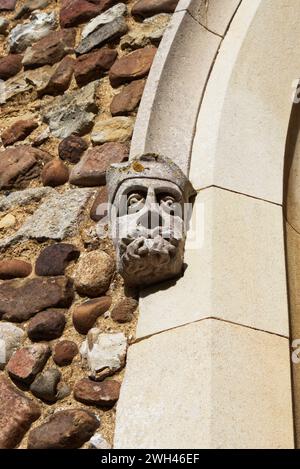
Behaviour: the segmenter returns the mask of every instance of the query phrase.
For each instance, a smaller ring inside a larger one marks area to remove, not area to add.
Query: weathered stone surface
[[[6,229],[12,227],[16,224],[16,220],[15,216],[11,214],[8,214],[6,215],[0,219],[0,230]]]
[[[96,298],[92,300],[89,300],[79,305],[75,306],[72,317],[74,326],[77,331],[82,334],[87,334],[89,330],[93,327],[97,319],[102,315],[109,310],[112,301],[110,296],[105,296],[100,298]]]
[[[80,257],[74,273],[74,281],[75,287],[78,293],[83,296],[88,296],[94,298],[103,294],[108,290],[115,267],[114,260],[107,254],[103,251],[92,251],[90,252],[82,253]]]
[[[25,336],[25,332],[21,328],[16,326],[13,324],[4,322],[0,322],[0,369],[3,369],[13,353],[20,347],[22,343]]]
[[[76,32],[73,28],[69,30],[63,30],[51,32],[31,47],[26,50],[23,60],[23,65],[28,68],[31,67],[35,67],[49,64],[52,65],[58,62],[67,54],[72,53],[75,43]]]
[[[29,146],[19,146],[14,148],[9,148],[1,152],[0,153],[0,189],[8,189],[21,187],[26,187],[30,180],[38,176],[40,169],[38,164],[50,158],[47,153]]]
[[[82,138],[76,135],[70,135],[70,136],[61,141],[58,148],[59,157],[63,160],[66,160],[71,163],[78,163],[81,157],[84,152],[88,147],[87,142]]]
[[[63,275],[66,267],[70,261],[76,260],[79,256],[80,252],[74,245],[66,243],[56,243],[58,244],[53,244],[43,249],[39,255],[36,261],[35,270],[36,275],[41,276],[54,276]]]
[[[119,323],[124,323],[129,322],[132,320],[134,311],[137,309],[138,305],[138,301],[132,298],[125,298],[116,304],[113,309],[111,313],[111,318],[115,321]]]
[[[17,259],[5,259],[0,261],[0,280],[7,280],[17,278],[23,278],[29,276],[32,271],[32,267],[31,264],[25,261]]]
[[[38,374],[31,385],[30,390],[32,394],[43,401],[48,402],[55,402],[57,398],[58,388],[58,384],[61,378],[61,372],[56,368],[50,368]]]
[[[0,378],[0,393],[1,397],[0,402],[0,419],[1,423],[0,430],[0,449],[11,449],[18,445],[27,431],[28,431],[32,423],[40,417],[41,413],[38,405],[27,397],[19,390],[3,375]]]
[[[50,133],[49,127],[46,127],[45,129],[40,132],[36,137],[35,135],[33,142],[32,140],[32,145],[35,147],[37,147],[44,143],[49,139]]]
[[[57,338],[61,336],[63,332],[66,323],[66,319],[63,311],[58,309],[48,309],[50,310],[43,311],[35,315],[30,321],[27,330],[28,337],[33,341],[52,340]]]
[[[2,18],[1,16],[0,21],[0,34],[2,35],[6,34],[9,24],[9,22],[6,18]]]
[[[20,8],[16,13],[14,17],[15,19],[26,18],[34,11],[36,10],[40,10],[44,8],[49,5],[49,0],[28,0],[25,4],[20,7]]]
[[[81,90],[76,90],[55,99],[53,104],[49,105],[43,113],[44,121],[49,124],[49,127],[54,136],[61,138],[65,138],[75,133],[76,134],[82,135],[88,132],[92,126],[98,109],[95,102],[95,95],[98,83],[99,82],[95,81],[80,89]]]
[[[96,196],[90,211],[90,215],[91,219],[97,222],[101,220],[108,215],[108,195],[106,186],[103,187],[102,188],[101,187]]]
[[[77,54],[83,54],[88,52],[94,48],[102,45],[102,44],[117,38],[123,35],[128,31],[128,27],[126,22],[123,17],[118,17],[112,21],[103,25],[90,34],[82,40],[76,49]]]
[[[45,188],[41,187],[39,188],[34,188],[26,189],[22,191],[17,191],[13,192],[6,196],[0,196],[0,212],[8,210],[17,206],[24,206],[33,202],[39,202],[42,198],[50,195],[54,190],[50,188]]]
[[[111,446],[100,433],[95,433],[89,441],[89,448],[92,449],[111,449]]]
[[[3,282],[0,286],[0,316],[9,321],[21,322],[26,320],[38,312],[47,308],[54,307],[68,307],[72,301],[73,293],[72,284],[70,280],[63,277],[50,277],[48,278],[36,278],[21,280],[11,280]]]
[[[103,26],[103,25],[111,22],[115,19],[123,16],[127,9],[125,3],[118,3],[118,4],[105,11],[105,12],[99,15],[95,18],[90,21],[83,29],[81,35],[82,39],[88,36],[96,30]]]
[[[36,239],[42,241],[46,239],[61,240],[70,235],[74,235],[77,231],[81,213],[90,197],[93,193],[93,189],[78,189],[74,190],[69,190],[61,194],[53,190],[50,194],[49,198],[43,202],[35,212],[15,234],[0,241],[0,250],[25,239]]]
[[[124,366],[126,357],[127,345],[127,339],[123,333],[113,333],[109,334],[101,333],[100,329],[94,328],[88,332],[87,338],[81,346],[80,351],[82,358],[87,361],[87,363],[89,370],[89,376],[93,379],[102,381],[106,377],[112,375]]]
[[[69,177],[69,171],[66,165],[59,159],[54,159],[45,165],[41,172],[41,179],[44,186],[49,186],[54,187],[59,186],[64,184],[68,181]]]
[[[13,145],[15,142],[23,140],[34,130],[38,127],[38,123],[32,119],[25,120],[19,120],[11,126],[3,131],[1,135],[2,141],[4,146]]]
[[[38,95],[41,96],[45,94],[54,95],[60,94],[67,90],[70,84],[73,75],[74,67],[75,62],[73,58],[66,56],[62,60],[55,69],[54,73],[50,76],[49,80],[44,87],[40,87],[38,91]]]
[[[132,52],[124,56],[117,60],[111,68],[109,74],[110,81],[113,87],[116,87],[126,82],[145,77],[149,71],[151,67],[157,49],[151,45],[146,47]]]
[[[45,65],[45,66],[35,69],[27,70],[24,74],[26,82],[34,87],[39,95],[42,91],[47,85],[53,73],[53,67],[50,65]]]
[[[114,117],[109,119],[103,120],[100,119],[96,122],[91,135],[91,139],[93,143],[98,144],[103,144],[109,142],[119,142],[123,143],[127,141],[131,138],[133,132],[134,124],[134,117],[122,117]]]
[[[42,344],[34,344],[30,346],[24,347],[14,352],[9,361],[7,365],[7,371],[11,378],[21,382],[27,384],[31,383],[36,375],[42,370],[49,357],[51,353],[49,345],[40,343]]]
[[[122,91],[117,95],[112,100],[110,108],[112,116],[118,116],[125,115],[135,110],[139,103],[141,99],[144,90],[145,84],[145,80],[137,80],[124,87]]]
[[[161,13],[173,13],[175,10],[179,0],[140,0],[132,7],[132,15],[143,19]]]
[[[101,49],[82,56],[76,60],[74,73],[75,79],[78,85],[81,86],[85,85],[91,81],[98,79],[102,76],[105,71],[108,71],[116,59],[117,57],[117,51],[105,47]]]
[[[6,56],[1,58],[0,59],[0,79],[5,80],[14,76],[19,72],[22,70],[22,60],[23,56],[19,54],[10,54]]]
[[[170,21],[172,15],[170,14],[162,13],[149,18],[145,19],[143,23],[136,25],[136,28],[121,38],[120,45],[122,50],[126,49],[133,50],[145,47],[149,45],[153,45],[158,46]]]
[[[119,397],[120,389],[120,382],[113,380],[107,380],[100,383],[91,380],[87,378],[83,378],[75,384],[74,391],[74,396],[76,400],[85,404],[98,406],[103,407],[112,407],[117,401]]]
[[[13,28],[10,32],[8,37],[8,41],[9,47],[11,52],[16,53],[23,52],[27,47],[32,45],[33,43],[46,36],[50,31],[55,29],[57,24],[56,22],[56,18],[54,13],[50,13],[34,12],[30,17],[30,21],[27,23],[19,24]]]
[[[73,449],[80,448],[82,444],[89,440],[100,424],[95,415],[87,411],[80,409],[59,411],[52,415],[47,421],[30,432],[28,442],[28,449]]]
[[[60,24],[62,28],[66,28],[77,25],[83,22],[85,22],[99,14],[100,10],[101,11],[99,7],[91,2],[84,0],[64,0],[60,12]]]
[[[59,342],[55,345],[55,346],[53,354],[53,359],[55,363],[59,366],[66,366],[72,363],[72,362],[74,358],[78,353],[78,348],[75,342],[68,340],[63,340]]]
[[[1,92],[0,99],[0,104],[2,104],[10,100],[15,98],[18,95],[32,90],[32,88],[33,88],[31,84],[27,82],[23,76],[20,77],[8,79],[3,87],[3,95]]]
[[[115,163],[119,163],[127,159],[128,155],[128,147],[123,144],[115,142],[116,143],[107,143],[101,146],[87,150],[81,160],[72,170],[70,176],[70,183],[80,186],[96,186],[105,184],[105,177],[106,171],[110,164]]]
[[[0,0],[0,10],[14,10],[16,3],[17,0]]]

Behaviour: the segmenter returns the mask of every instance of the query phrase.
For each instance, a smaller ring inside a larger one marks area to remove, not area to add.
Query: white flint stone
[[[83,39],[99,28],[103,25],[111,22],[115,19],[120,17],[124,15],[127,10],[127,6],[123,3],[119,3],[112,7],[103,13],[94,18],[83,28],[82,33],[82,39]]]
[[[95,449],[111,449],[111,446],[100,433],[97,433],[93,435],[89,442],[90,446],[90,448]]]
[[[90,371],[90,376],[95,379],[102,379],[107,376],[109,376],[120,369],[124,366],[127,348],[127,339],[123,333],[101,333],[100,329],[94,328],[89,331],[86,339],[82,345],[80,351],[82,358],[86,360]]]
[[[25,336],[25,332],[21,328],[9,323],[2,322],[4,323],[0,323],[0,369],[3,369],[13,353],[21,346],[22,340]]]
[[[49,14],[37,11],[30,16],[30,22],[18,25],[10,31],[8,38],[8,42],[10,51],[14,53],[23,51],[29,46],[33,43],[44,37],[52,30],[56,29],[57,23],[55,13],[49,13]]]

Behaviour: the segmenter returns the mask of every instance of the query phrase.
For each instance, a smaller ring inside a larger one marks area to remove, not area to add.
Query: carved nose
[[[149,210],[140,217],[137,224],[139,226],[141,226],[149,230],[162,226],[162,218],[159,212]]]

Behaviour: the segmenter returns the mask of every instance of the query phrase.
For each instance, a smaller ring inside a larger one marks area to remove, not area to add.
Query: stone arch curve
[[[191,248],[187,243],[185,275],[175,283],[142,292],[136,343],[130,347],[125,378],[117,411],[115,447],[189,448],[290,448],[294,446],[294,427],[290,365],[289,322],[284,240],[284,221],[282,212],[285,146],[293,103],[293,83],[299,77],[300,57],[297,48],[300,29],[300,11],[293,0],[281,0],[275,3],[270,0],[246,0],[224,3],[232,7],[225,28],[211,24],[209,11],[220,11],[220,0],[204,2],[180,2],[170,30],[163,42],[146,88],[131,152],[165,150],[187,171],[190,166],[190,178],[198,193],[193,228],[201,236]],[[185,83],[194,84],[193,92],[186,91],[178,57],[188,58],[191,47],[199,53],[184,73]],[[191,101],[191,115],[183,107],[176,113],[176,100],[170,99],[180,92]],[[190,45],[181,41],[179,32],[185,26],[190,31],[189,21],[197,22]],[[171,145],[180,125],[187,126],[180,144]],[[196,87],[202,52],[206,71]],[[148,117],[141,123],[142,111],[148,107]],[[172,91],[168,93],[162,80],[167,80]],[[129,416],[126,410],[130,403],[132,410]],[[167,120],[166,109],[172,110]]]

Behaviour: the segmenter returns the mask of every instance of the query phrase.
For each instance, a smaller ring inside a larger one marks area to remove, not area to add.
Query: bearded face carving
[[[191,185],[183,173],[173,162],[156,155],[148,154],[125,163],[112,165],[107,175],[109,196],[111,204],[110,217],[112,235],[117,253],[117,268],[127,284],[132,286],[153,284],[180,275],[182,271],[185,239],[190,206],[190,199],[194,192]]]

